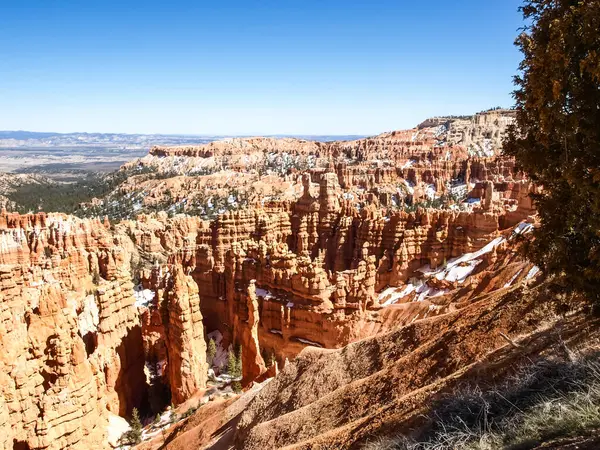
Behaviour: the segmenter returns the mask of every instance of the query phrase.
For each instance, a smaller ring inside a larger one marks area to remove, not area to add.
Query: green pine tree
[[[240,345],[238,348],[238,352],[236,360],[236,377],[241,377],[243,373],[242,358],[242,348]]]
[[[137,444],[137,443],[141,442],[142,430],[142,424],[140,419],[138,409],[133,407],[132,413],[132,417],[130,425],[131,425],[132,436],[132,440]]]
[[[133,408],[130,423],[130,430],[124,433],[119,440],[121,445],[136,445],[140,443],[142,439],[142,425],[137,408]]]
[[[600,66],[598,62],[600,45],[600,4],[596,1],[554,0],[525,0],[521,10],[528,25],[515,42],[524,56],[519,68],[521,74],[515,77],[516,125],[511,129],[504,147],[505,154],[515,157],[519,168],[525,171],[530,179],[543,190],[532,196],[536,204],[541,224],[526,247],[528,257],[547,273],[563,276],[568,292],[573,288],[584,292],[600,305],[600,168]]]
[[[233,350],[229,350],[228,355],[228,359],[227,370],[229,375],[233,377],[236,377],[237,369],[237,362],[235,354]]]
[[[216,346],[215,342],[211,337],[210,339],[207,348],[207,357],[209,366],[210,368],[213,364],[214,358],[216,355]]]

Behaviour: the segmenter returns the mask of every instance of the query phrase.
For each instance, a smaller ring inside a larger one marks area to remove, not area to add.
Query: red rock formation
[[[189,275],[185,275],[182,266],[172,266],[173,273],[168,275],[166,284],[164,301],[168,310],[167,340],[168,368],[168,377],[173,401],[177,404],[183,402],[199,389],[206,386],[208,366],[206,362],[206,344],[204,338],[204,330],[197,285]]]
[[[262,354],[273,355],[279,363],[293,358],[307,346],[332,349],[419,319],[443,314],[465,305],[473,296],[498,290],[527,278],[532,268],[515,257],[507,244],[512,228],[535,213],[528,195],[534,188],[515,171],[513,160],[488,156],[488,150],[448,144],[453,135],[448,129],[421,128],[349,142],[320,143],[287,139],[236,139],[194,148],[154,148],[144,164],[176,158],[207,159],[218,165],[219,158],[286,153],[324,160],[328,163],[300,173],[291,171],[283,177],[291,189],[282,200],[259,201],[253,208],[225,212],[212,221],[160,213],[111,226],[108,220],[77,220],[63,215],[0,215],[0,348],[8,357],[0,357],[0,430],[5,430],[5,448],[11,441],[24,442],[31,448],[65,448],[90,445],[104,440],[107,410],[124,415],[134,406],[145,406],[148,386],[158,381],[169,387],[174,403],[182,403],[207,384],[205,329],[221,331],[225,345],[241,346],[244,385],[269,375]],[[182,177],[153,181],[149,203],[157,200],[166,185],[181,199],[208,186],[205,178]],[[450,260],[479,250],[493,241],[494,245],[479,256],[463,279],[425,275],[442,271]],[[144,306],[136,305],[131,267],[141,274],[142,287],[154,297]],[[469,195],[470,203],[448,201],[441,209],[419,207],[459,191]],[[73,404],[61,409],[58,405],[68,389],[74,396]],[[121,189],[133,192],[135,180]]]
[[[33,216],[0,215],[0,263],[0,354],[0,363],[1,447],[12,448],[13,443],[22,443],[32,449],[96,448],[102,445],[106,436],[107,410],[124,414],[134,406],[140,406],[145,398],[144,364],[138,315],[134,303],[127,256],[119,245],[119,240],[111,235],[98,221],[83,221],[58,215],[46,216],[41,214]]]

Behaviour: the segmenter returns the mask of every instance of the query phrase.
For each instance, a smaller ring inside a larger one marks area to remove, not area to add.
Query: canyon
[[[375,434],[416,421],[423,401],[456,382],[452,377],[498,352],[507,360],[521,360],[550,345],[545,341],[522,352],[503,348],[502,334],[534,333],[551,316],[534,299],[542,295],[544,274],[517,251],[537,221],[530,194],[538,190],[501,151],[502,139],[514,117],[511,111],[493,110],[465,118],[433,118],[410,130],[396,131],[356,141],[319,142],[288,138],[235,138],[194,146],[152,148],[147,156],[127,163],[122,170],[151,169],[153,175],[135,175],[123,180],[108,197],[94,200],[96,205],[108,204],[118,195],[138,198],[139,212],[134,219],[80,218],[59,213],[19,214],[2,209],[0,218],[0,449],[50,449],[109,448],[109,422],[117,416],[129,417],[135,407],[147,418],[183,404],[205,390],[211,377],[226,369],[207,358],[208,334],[221,336],[220,351],[240,350],[242,363],[241,383],[249,397],[203,407],[164,442],[147,441],[146,448],[182,448],[191,435],[199,448],[215,441],[207,430],[229,418],[238,417],[228,445],[238,448],[319,448],[349,448]],[[583,331],[579,314],[565,328],[565,335],[575,343]],[[164,205],[164,211],[145,213],[145,205]],[[448,349],[438,362],[433,355],[441,345]],[[371,401],[381,410],[369,411]]]

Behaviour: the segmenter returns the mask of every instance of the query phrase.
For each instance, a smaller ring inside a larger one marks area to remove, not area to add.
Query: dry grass
[[[490,450],[494,449],[521,450],[533,448],[541,443],[558,438],[584,435],[588,431],[600,427],[600,353],[578,357],[570,361],[545,360],[519,368],[509,379],[497,384],[472,383],[461,388],[432,406],[427,427],[411,434],[380,439],[365,446],[370,450],[453,450],[457,449]]]

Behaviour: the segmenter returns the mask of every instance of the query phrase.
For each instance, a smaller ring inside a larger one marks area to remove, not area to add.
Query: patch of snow
[[[415,161],[411,159],[409,160],[400,168],[405,169],[411,167],[415,162]]]
[[[437,197],[437,193],[434,185],[432,184],[427,186],[426,191],[425,193],[428,199],[431,200],[435,199]]]
[[[516,278],[519,276],[523,269],[521,269],[503,286],[505,288],[510,287]]]
[[[440,280],[446,280],[450,282],[458,282],[462,283],[474,270],[482,261],[475,259],[477,260],[464,261],[459,264],[453,265],[445,271],[436,274],[436,278]]]
[[[282,335],[282,331],[277,329],[270,329],[270,332],[274,334],[277,334]]]
[[[296,337],[297,340],[305,344],[317,347],[323,348],[323,345],[322,345],[318,343],[304,338]]]
[[[431,270],[428,265],[417,270],[427,277],[434,276],[439,280],[445,280],[451,282],[457,282],[462,283],[474,270],[476,266],[483,261],[479,258],[485,254],[490,252],[496,247],[506,240],[502,237],[498,237],[484,246],[484,247],[477,251],[472,253],[466,253],[460,257],[449,260],[445,266],[436,270]]]
[[[155,296],[155,292],[151,290],[147,289],[143,289],[141,285],[137,285],[139,286],[134,287],[134,293],[135,303],[136,307],[146,307],[154,300]]]
[[[528,273],[525,278],[527,280],[531,279],[537,275],[540,271],[540,268],[537,266],[533,266]]]
[[[431,287],[426,284],[423,284],[416,289],[417,296],[414,300],[419,302],[431,297],[437,297],[445,294],[448,291],[444,289],[438,289]]]
[[[256,295],[260,297],[262,297],[266,300],[268,299],[275,298],[273,294],[269,291],[265,289],[261,288],[256,288]]]
[[[286,305],[287,308],[292,308],[294,307],[294,303],[290,302],[289,301]]]
[[[451,186],[450,189],[451,193],[455,195],[459,195],[466,194],[467,189],[467,185],[465,184],[458,184],[460,185]]]
[[[80,335],[83,336],[91,332],[97,332],[97,327],[99,323],[99,311],[97,303],[94,295],[89,295],[85,297],[83,304],[83,308],[82,312],[78,315],[78,323]]]
[[[520,235],[528,233],[532,231],[533,229],[533,225],[529,223],[523,222],[517,225],[513,231],[514,236],[515,235]]]
[[[401,299],[405,297],[417,289],[418,288],[411,283],[408,283],[403,289],[392,287],[388,288],[380,293],[378,297],[380,303],[384,306],[388,306],[396,303]]]
[[[148,426],[143,428],[142,433],[142,441],[147,441],[152,439],[158,436],[164,430],[170,427],[172,423],[172,417],[173,413],[171,409],[162,413],[158,422],[152,424]]]
[[[414,194],[414,184],[409,181],[404,179],[403,181],[407,188],[408,192],[412,195]]]
[[[216,353],[214,359],[213,357],[212,366],[220,369],[226,367],[228,359],[228,350],[223,347],[223,338],[221,333],[217,330],[207,334],[207,339],[212,339],[215,343],[216,349]]]
[[[125,419],[113,413],[108,412],[108,424],[107,426],[108,442],[113,448],[118,446],[118,442],[121,437],[125,432],[129,431],[131,427]]]

